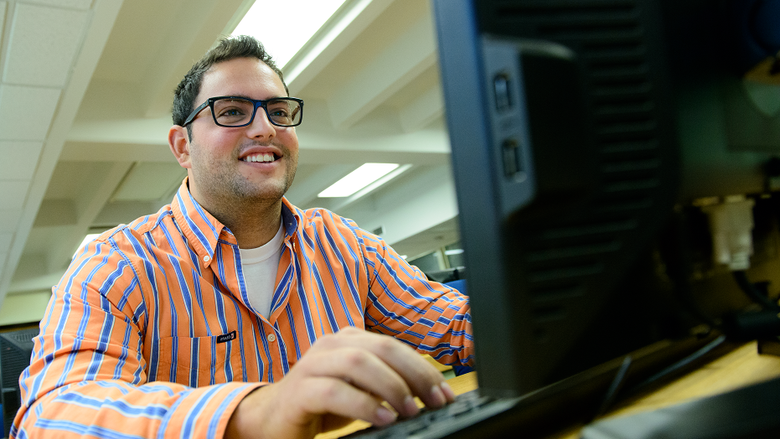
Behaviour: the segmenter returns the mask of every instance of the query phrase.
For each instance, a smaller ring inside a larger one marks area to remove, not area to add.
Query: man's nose
[[[266,137],[270,138],[275,136],[276,130],[276,126],[271,123],[268,117],[266,110],[261,106],[256,109],[254,119],[247,128],[247,135],[253,138],[262,137]]]

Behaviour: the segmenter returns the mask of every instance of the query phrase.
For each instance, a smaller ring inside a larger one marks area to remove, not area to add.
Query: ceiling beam
[[[296,95],[329,64],[377,18],[386,8],[392,4],[393,0],[347,0],[309,40],[282,69],[291,94]]]
[[[89,233],[97,233],[99,228],[101,232],[120,224],[126,224],[144,215],[153,213],[158,210],[161,206],[170,202],[173,197],[172,196],[164,202],[158,201],[117,201],[109,202],[103,207],[98,215],[92,220],[92,228]]]
[[[94,142],[117,143],[167,144],[168,133],[172,125],[170,114],[153,118],[125,118],[113,120],[78,121],[74,123],[67,136],[67,142]]]
[[[399,117],[402,128],[405,132],[413,132],[423,128],[438,119],[443,117],[444,113],[444,103],[441,88],[437,85],[427,90],[399,111]]]
[[[29,293],[39,291],[46,291],[50,293],[52,287],[56,285],[64,274],[65,270],[59,270],[59,271],[26,278],[22,280],[17,280],[12,283],[9,288],[8,294],[15,294]],[[41,255],[36,255],[32,257],[25,256],[23,263],[30,265],[38,265],[45,264],[45,256]]]
[[[408,150],[404,147],[382,149],[370,149],[363,147],[374,142],[378,144],[388,143],[392,144],[392,140],[401,140],[404,136],[399,136],[394,139],[372,139],[345,141],[338,145],[340,148],[324,146],[306,147],[301,146],[299,154],[299,164],[339,164],[343,163],[358,164],[369,162],[386,162],[420,164],[448,164],[450,159],[449,153],[435,150],[421,151]],[[109,143],[67,142],[60,157],[62,162],[91,162],[134,161],[176,163],[174,158],[167,145],[159,144],[155,145],[124,143]],[[426,138],[430,136],[415,136],[411,137]],[[435,142],[437,136],[431,136]],[[446,140],[443,135],[441,140]]]
[[[369,153],[432,154],[449,156],[450,150],[450,144],[448,134],[441,130],[423,130],[410,133],[401,133],[397,132],[391,133],[367,135],[357,134],[311,132],[300,130],[298,136],[302,151],[328,150],[343,152],[351,151],[356,152],[360,151]],[[337,158],[342,160],[352,161],[348,154]],[[408,160],[401,160],[405,163],[413,163]]]
[[[77,209],[75,201],[70,199],[55,199],[51,200],[44,200],[41,204],[34,223],[34,227],[46,227],[69,226],[77,224],[78,220]]]
[[[0,231],[15,231],[18,226],[20,218],[21,218],[23,211],[22,209],[10,209],[6,206],[2,206],[0,210]]]
[[[187,0],[181,3],[175,19],[189,24],[185,27],[177,26],[163,41],[162,47],[156,48],[156,58],[152,61],[145,77],[139,82],[146,85],[141,91],[146,108],[145,117],[156,117],[162,114],[169,115],[173,98],[173,91],[195,61],[201,58],[215,42],[215,36],[227,36],[233,29],[226,28],[237,23],[237,19],[244,15],[254,0]],[[174,58],[179,62],[169,62]]]
[[[382,135],[360,135],[340,133],[323,133],[298,130],[300,148],[299,163],[326,164],[348,163],[387,162],[419,164],[443,164],[449,162],[450,143],[446,132],[439,130],[422,130],[409,133],[398,133]],[[152,142],[152,134],[141,132],[144,127],[154,127],[160,123],[143,124],[130,121],[128,128],[119,123],[115,124],[116,130],[103,130],[99,133],[87,135],[70,136],[63,148],[59,160],[66,161],[99,162],[112,161],[176,162],[166,142],[167,134]],[[133,127],[137,127],[136,137],[132,137]]]
[[[114,162],[105,172],[101,181],[93,187],[92,191],[82,192],[76,203],[77,221],[70,235],[65,239],[59,240],[58,245],[52,249],[48,262],[50,271],[58,270],[66,266],[72,258],[75,247],[86,235],[92,224],[132,166],[133,162]]]
[[[69,142],[65,143],[62,153],[60,157],[60,161],[67,162],[101,162],[122,161],[131,162],[135,161],[154,162],[168,162],[175,163],[176,161],[167,144],[150,144],[128,143],[121,142],[117,143],[103,142]]]
[[[341,130],[347,129],[354,125],[396,92],[400,90],[421,74],[437,63],[437,52],[435,38],[430,21],[430,17],[422,16],[404,33],[381,52],[379,56],[350,78],[341,89],[334,91],[328,102],[329,111],[335,128]]]

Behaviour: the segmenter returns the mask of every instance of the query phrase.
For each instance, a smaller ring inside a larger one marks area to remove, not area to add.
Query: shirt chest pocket
[[[168,337],[160,339],[158,357],[159,358],[156,379],[174,382],[192,387],[198,387],[234,381],[242,379],[242,371],[240,347],[235,331],[225,335],[193,338],[185,337]]]

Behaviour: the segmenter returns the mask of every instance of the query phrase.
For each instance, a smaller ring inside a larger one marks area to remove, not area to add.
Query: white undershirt
[[[251,249],[243,249],[239,248],[243,273],[250,305],[265,318],[269,317],[275,285],[277,270],[283,247],[284,230],[281,223],[277,234],[267,243],[259,247]]]

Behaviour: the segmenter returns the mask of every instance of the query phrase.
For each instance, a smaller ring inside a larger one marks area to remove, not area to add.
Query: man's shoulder
[[[145,215],[134,220],[127,224],[120,224],[100,234],[95,240],[99,242],[111,243],[114,247],[120,247],[133,246],[143,239],[143,236],[151,232],[152,233],[164,227],[166,219],[172,218],[172,214],[170,205],[166,205],[153,214]]]
[[[134,284],[133,279],[141,281],[136,286],[143,289],[144,272],[149,270],[148,262],[153,261],[158,248],[156,242],[162,238],[164,232],[169,236],[175,235],[175,231],[162,232],[162,229],[171,228],[166,218],[171,216],[169,206],[164,206],[158,212],[138,218],[128,224],[120,224],[104,232],[81,247],[74,256],[67,271],[60,281],[58,288],[68,289],[88,277],[106,297],[114,293],[119,294]],[[142,300],[139,295],[129,301],[137,305]]]
[[[325,208],[317,207],[302,209],[296,207],[298,214],[296,214],[304,227],[315,225],[320,225],[327,228],[333,228],[358,229],[358,226],[354,220],[340,215]]]
[[[297,207],[287,202],[286,204],[297,221],[297,232],[302,234],[303,238],[307,240],[319,239],[324,236],[339,237],[351,246],[361,245],[364,239],[371,234],[358,226],[354,220],[340,215],[326,208],[318,207],[314,207],[303,209]]]

